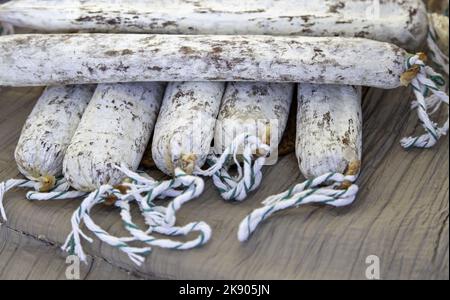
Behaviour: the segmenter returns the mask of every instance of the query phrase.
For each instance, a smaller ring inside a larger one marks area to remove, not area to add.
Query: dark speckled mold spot
[[[124,49],[126,50],[122,50],[122,55],[131,55],[135,53],[133,51],[129,49]]]
[[[218,54],[222,52],[223,51],[221,47],[215,46],[217,47],[213,47],[212,49],[213,53]]]
[[[115,56],[119,55],[119,52],[114,50],[108,50],[110,51],[106,51],[105,54],[107,56]]]
[[[180,46],[180,53],[187,55],[191,54],[195,52],[191,47],[186,46],[182,46],[181,48]]]
[[[338,3],[330,5],[329,8],[328,12],[333,13],[338,13],[341,9],[345,8],[345,2],[341,1],[338,2]]]

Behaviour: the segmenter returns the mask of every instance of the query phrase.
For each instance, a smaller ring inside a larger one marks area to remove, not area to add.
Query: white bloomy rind
[[[115,185],[120,183],[124,176],[119,170],[115,169],[115,165],[123,164],[131,170],[136,170],[143,155],[155,123],[164,91],[164,85],[160,83],[133,83],[129,84],[103,84],[98,86],[92,99],[86,110],[67,151],[64,161],[64,176],[74,189],[81,191],[92,191],[105,184]]]
[[[394,0],[384,1],[362,0],[332,0],[322,1],[300,0],[226,0],[199,0],[195,1],[185,0],[152,0],[124,0],[114,1],[106,0],[84,1],[62,0],[15,0],[0,6],[0,20],[17,26],[26,27],[49,32],[69,32],[86,31],[93,32],[187,34],[251,34],[284,35],[361,37],[394,43],[409,49],[418,48],[425,39],[427,32],[427,19],[425,6],[421,0]]]
[[[296,151],[300,169],[305,178],[314,178],[329,172],[344,173],[351,162],[361,162],[362,148],[362,130],[361,87],[349,86],[299,84],[298,91],[298,105]]]
[[[271,82],[301,82],[321,84],[340,84],[369,86],[383,88],[395,88],[400,86],[400,76],[405,70],[406,51],[392,44],[357,38],[320,37],[220,36],[139,35],[97,34],[49,35],[35,34],[0,37],[0,85],[21,86],[64,84],[102,83],[149,81],[248,81]]]
[[[170,83],[167,88],[156,125],[152,145],[152,154],[156,165],[160,170],[169,175],[173,175],[174,167],[183,167],[179,165],[174,165],[173,157],[174,145],[175,145],[180,155],[195,155],[196,160],[194,164],[199,167],[203,166],[210,151],[211,143],[213,138],[215,125],[225,87],[225,84],[221,82],[183,82],[181,83]]]
[[[15,158],[20,172],[30,180],[36,180],[42,176],[53,176],[58,177],[62,175],[62,171],[63,159],[71,139],[75,132],[86,108],[95,90],[95,86],[89,85],[80,85],[76,86],[61,86],[47,87],[37,102],[33,110],[26,121],[19,139],[15,152]]]
[[[232,143],[237,136],[245,133],[253,136],[257,136],[261,141],[271,146],[272,152],[276,151],[283,135],[286,126],[294,91],[294,84],[286,83],[253,83],[229,82],[223,98],[221,107],[215,132],[215,152],[220,154],[227,147]]]

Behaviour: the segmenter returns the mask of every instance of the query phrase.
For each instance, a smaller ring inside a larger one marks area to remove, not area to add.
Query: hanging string
[[[34,189],[34,191],[27,192],[27,200],[40,200],[38,201],[52,200],[71,199],[81,197],[87,195],[85,193],[74,191],[69,191],[70,186],[63,177],[57,180],[54,176],[43,176],[33,180],[27,179],[11,179],[4,182],[0,183],[0,214],[3,220],[7,222],[7,218],[4,206],[4,195],[10,190],[14,188],[19,188]]]
[[[132,220],[128,201],[121,201],[117,204],[121,209],[121,216],[127,230],[135,237],[139,240],[153,246],[181,250],[185,250],[198,247],[208,242],[211,236],[211,228],[204,222],[194,222],[182,227],[175,227],[176,220],[175,215],[176,211],[187,201],[200,195],[203,190],[203,181],[195,176],[189,176],[179,168],[175,170],[175,177],[171,180],[158,182],[142,177],[123,166],[117,168],[134,181],[123,185],[128,187],[128,192],[138,204],[149,228],[146,232],[140,230]],[[193,241],[181,242],[164,239],[157,239],[148,235],[153,232],[170,236],[177,236],[181,235],[185,236],[192,232],[200,231],[200,236]],[[166,198],[168,197],[174,198],[167,208],[159,206],[155,206],[153,201],[157,198]],[[176,189],[183,188],[188,187],[185,191]]]
[[[211,228],[204,222],[194,222],[182,227],[175,226],[176,219],[175,215],[184,203],[199,196],[202,192],[204,187],[203,180],[196,176],[188,175],[180,169],[175,170],[175,177],[171,180],[159,182],[131,171],[125,166],[115,167],[129,177],[120,186],[114,187],[107,185],[100,187],[97,191],[90,193],[71,218],[72,230],[63,246],[64,250],[79,257],[82,261],[86,261],[86,255],[82,248],[81,242],[82,238],[91,243],[94,241],[80,230],[82,221],[89,230],[101,240],[127,254],[130,259],[137,265],[141,265],[145,260],[144,256],[151,252],[151,247],[138,248],[129,246],[130,242],[140,241],[146,243],[147,245],[179,250],[185,250],[198,247],[208,242],[211,236]],[[111,202],[111,198],[115,206],[120,208],[122,220],[126,228],[133,236],[120,238],[113,236],[95,224],[90,215],[91,210],[95,205]],[[133,222],[130,212],[130,203],[137,200],[149,227],[148,231],[143,231]],[[149,234],[153,232],[169,236],[185,236],[192,232],[200,232],[199,236],[194,240],[186,242],[179,242],[166,239],[157,239]],[[157,207],[152,203],[155,198],[175,197],[167,208]]]
[[[442,136],[447,134],[449,127],[449,118],[442,127],[431,120],[430,115],[436,111],[442,103],[447,104],[447,115],[448,111],[449,98],[446,93],[440,90],[440,87],[444,86],[445,82],[444,78],[430,67],[425,65],[426,59],[426,55],[420,52],[419,54],[409,57],[406,62],[407,71],[402,76],[401,80],[404,85],[411,85],[413,89],[416,99],[412,104],[412,108],[417,110],[418,117],[426,133],[420,136],[414,137],[408,137],[401,140],[401,146],[407,149],[415,147],[420,148],[430,148],[434,146]]]
[[[95,206],[109,200],[111,196],[119,199],[123,197],[127,197],[127,195],[123,195],[120,191],[109,185],[105,185],[90,194],[86,199],[85,198],[79,208],[74,213],[71,219],[72,230],[62,248],[63,250],[79,257],[82,262],[87,262],[86,254],[83,250],[81,242],[81,237],[91,243],[94,241],[80,230],[80,226],[82,221],[90,231],[96,235],[99,239],[107,244],[116,248],[128,255],[128,256],[133,262],[139,266],[145,261],[144,256],[149,254],[152,248],[146,247],[143,248],[131,247],[128,243],[133,241],[133,238],[118,238],[111,235],[94,223],[90,216],[91,209]]]
[[[225,148],[224,152],[218,157],[214,154],[210,155],[208,159],[211,166],[208,170],[203,170],[198,167],[194,170],[196,175],[207,176],[212,176],[214,184],[218,189],[221,195],[225,200],[234,201],[243,201],[250,193],[260,186],[262,179],[262,169],[265,164],[266,160],[270,153],[270,146],[266,145],[257,137],[247,134],[241,134],[235,138],[231,145]],[[228,169],[230,165],[230,157],[237,167],[238,175],[234,177],[229,174]],[[242,162],[243,160],[243,166],[241,166],[238,156],[243,148]],[[257,158],[253,157],[256,152],[258,154]]]
[[[360,162],[352,162],[349,166],[346,175],[337,173],[328,173],[313,179],[307,180],[280,194],[272,196],[263,201],[264,206],[255,210],[245,218],[240,224],[238,232],[238,239],[242,242],[247,241],[251,235],[261,223],[275,213],[282,210],[293,208],[312,203],[319,203],[337,207],[349,205],[354,202],[358,192],[358,186],[354,184],[358,177],[360,166]]]

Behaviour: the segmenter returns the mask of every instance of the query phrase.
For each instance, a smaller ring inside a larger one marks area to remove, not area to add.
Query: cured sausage
[[[169,83],[165,95],[155,129],[152,145],[152,153],[155,164],[160,170],[169,175],[174,175],[175,168],[179,167],[188,173],[192,174],[196,166],[203,166],[210,151],[216,121],[225,87],[225,83],[219,82],[182,82],[180,83]],[[179,157],[174,159],[174,148],[175,146]]]
[[[425,7],[421,0],[394,0],[384,1],[362,0],[333,0],[321,1],[299,0],[245,0],[199,0],[195,1],[183,0],[173,0],[169,1],[159,0],[149,2],[145,0],[123,0],[117,1],[99,0],[89,1],[55,0],[38,1],[32,0],[15,0],[0,6],[0,20],[5,21],[17,26],[26,27],[48,32],[75,32],[82,31],[95,32],[181,34],[229,34],[282,35],[363,37],[397,44],[408,49],[417,49],[426,38],[427,30],[427,19]]]
[[[168,180],[157,182],[152,179],[142,177],[123,165],[116,169],[134,182],[124,184],[126,192],[124,196],[120,195],[116,205],[121,208],[121,215],[124,221],[125,227],[133,236],[137,240],[152,246],[181,250],[191,249],[203,245],[210,239],[211,229],[205,222],[194,222],[182,227],[176,226],[176,213],[183,204],[197,197],[203,192],[204,186],[203,180],[197,176],[192,175],[196,167],[202,166],[206,159],[211,145],[217,115],[225,83],[203,83],[187,82],[185,83],[170,83],[167,88],[155,128],[152,146],[152,151],[155,164],[161,170],[174,178]],[[149,227],[146,232],[142,231],[133,223],[128,202],[130,197],[137,201]],[[105,232],[98,237],[130,254],[130,258],[139,264],[142,258],[135,256],[138,249],[130,248],[117,238],[110,236]],[[198,231],[200,236],[191,241],[183,242],[157,239],[148,234],[155,232],[168,236],[185,235]],[[155,208],[152,202],[157,197],[170,197],[174,198],[167,207],[161,207]],[[84,218],[88,227],[94,232],[98,232],[98,228],[86,213]],[[73,233],[79,232],[79,223],[81,219],[76,212],[73,217]],[[80,212],[91,206],[88,198],[84,203],[86,207],[80,208]],[[93,201],[100,201],[96,194],[92,193]],[[75,234],[78,240],[74,245],[79,245],[79,235]],[[83,257],[82,251],[77,252]]]
[[[344,173],[350,164],[361,161],[362,149],[362,130],[361,87],[349,86],[299,84],[298,91],[298,110],[297,125],[296,152],[299,163],[300,170],[306,178],[314,178],[329,172]]]
[[[15,158],[19,171],[28,179],[20,180],[9,180],[0,184],[0,209],[2,216],[6,221],[6,215],[1,203],[5,192],[15,187],[33,188],[40,192],[48,192],[56,187],[59,191],[69,189],[63,182],[56,180],[62,176],[62,170],[63,160],[71,139],[77,128],[84,112],[95,90],[95,86],[87,85],[80,85],[76,86],[55,86],[46,88],[27,119],[23,128],[15,152]]]
[[[34,34],[35,35],[0,36],[0,85],[23,86],[59,84],[105,83],[146,81],[248,81],[271,82],[298,82],[322,84],[340,84],[370,86],[389,89],[399,87],[401,75],[406,71],[405,62],[408,57],[406,51],[391,44],[358,38],[322,37],[223,36],[136,35],[96,34],[48,35]]]
[[[263,83],[253,83],[231,82],[228,85],[222,101],[222,105],[218,117],[218,125],[216,126],[214,143],[216,153],[222,153],[225,148],[229,146],[237,134],[244,133],[255,135],[263,142],[271,146],[271,152],[276,152],[286,127],[293,96],[294,88],[295,84]],[[267,138],[273,136],[273,143]]]
[[[118,185],[124,178],[124,174],[114,167],[123,164],[132,170],[136,170],[140,162],[147,145],[157,117],[164,91],[164,85],[160,83],[130,83],[120,84],[102,84],[98,86],[92,99],[88,106],[67,150],[63,165],[64,175],[73,188],[80,191],[91,192],[105,184]]]
[[[128,245],[128,241],[112,236],[95,224],[89,215],[93,206],[113,197],[115,202],[125,189],[115,190],[115,186],[121,185],[128,176],[117,167],[120,166],[135,171],[138,167],[154,127],[163,95],[165,85],[161,83],[136,83],[102,84],[98,85],[67,150],[63,165],[64,176],[69,184],[77,190],[91,193],[87,196],[72,217],[72,231],[69,235],[63,249],[79,256],[81,260],[87,261],[81,245],[81,236],[91,241],[79,229],[82,220],[86,225],[98,238],[112,246],[116,247],[127,254],[130,259],[137,264],[141,264],[144,260],[143,256],[151,250],[147,247],[143,248],[136,248]]]
[[[247,197],[248,193],[254,190],[260,185],[262,178],[261,168],[266,164],[274,164],[278,156],[278,147],[286,127],[294,89],[294,84],[284,83],[249,83],[236,82],[228,84],[220,111],[215,131],[214,147],[215,153],[221,157],[211,157],[211,161],[216,161],[210,169],[199,172],[204,175],[213,175],[214,182],[224,199],[242,201]],[[229,161],[237,163],[238,173],[237,177],[230,176],[227,170],[229,165],[228,161],[230,157],[235,159]],[[236,159],[238,154],[243,156],[244,169],[240,166],[240,162]]]

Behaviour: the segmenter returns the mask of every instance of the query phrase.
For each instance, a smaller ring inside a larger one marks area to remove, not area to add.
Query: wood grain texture
[[[364,124],[363,173],[359,181],[361,188],[358,200],[351,207],[336,209],[318,206],[309,206],[283,212],[266,221],[255,233],[249,242],[240,245],[236,237],[239,222],[267,196],[282,191],[303,180],[294,155],[283,157],[277,165],[265,168],[263,186],[245,202],[235,205],[223,202],[211,182],[207,182],[204,195],[186,206],[180,213],[178,219],[181,224],[191,220],[204,220],[212,226],[213,234],[211,242],[203,248],[185,252],[154,249],[143,267],[137,268],[119,251],[96,241],[93,245],[84,244],[86,250],[91,256],[103,258],[115,266],[134,272],[144,278],[195,279],[365,279],[366,257],[373,254],[381,257],[381,279],[449,279],[449,179],[449,138],[442,139],[434,149],[405,151],[398,144],[399,139],[421,128],[415,115],[409,112],[412,93],[406,89],[387,91],[369,89],[364,92],[363,108]],[[69,218],[81,201],[66,201],[47,203],[32,203],[24,200],[25,191],[8,192],[5,203],[9,218],[6,227],[60,245],[69,233]],[[0,180],[18,176],[18,171],[13,160],[13,151],[20,129],[40,90],[27,88],[15,89],[5,88],[0,94]],[[115,208],[99,207],[93,210],[93,217],[103,228],[116,235],[126,235]],[[10,259],[8,255],[0,255],[0,266]],[[59,253],[55,253],[55,263],[61,258]],[[2,109],[7,109],[10,113],[4,114]],[[99,278],[105,273],[98,273]]]
[[[59,248],[55,245],[43,242],[8,228],[2,228],[0,231],[0,257],[4,258],[0,260],[0,279],[5,280],[63,280],[67,279],[66,274],[66,260]],[[87,280],[102,278],[103,279],[125,280],[140,279],[131,274],[112,265],[100,258],[90,258],[89,263],[80,265],[80,279]]]

